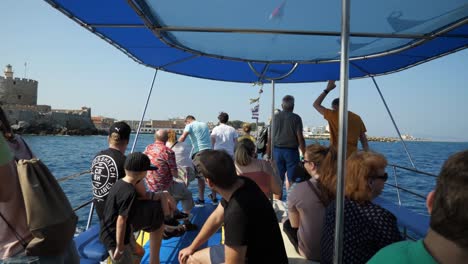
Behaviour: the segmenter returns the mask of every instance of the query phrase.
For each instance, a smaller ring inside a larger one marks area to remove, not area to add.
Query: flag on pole
[[[259,104],[255,105],[252,109],[251,107],[252,115],[252,119],[257,119],[258,121],[259,117]]]

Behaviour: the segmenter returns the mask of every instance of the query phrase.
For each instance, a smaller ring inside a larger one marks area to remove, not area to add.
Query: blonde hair
[[[369,185],[369,179],[377,174],[379,169],[385,168],[387,165],[387,160],[382,154],[374,152],[369,152],[359,151],[354,153],[347,159],[346,164],[345,196],[355,201],[359,202],[372,201],[372,191]]]
[[[126,141],[128,142],[128,140],[127,140],[122,139],[120,135],[116,132],[112,132],[109,136],[109,144],[117,146],[120,146],[126,143]]]
[[[251,125],[248,123],[244,123],[242,126],[244,132],[246,133],[250,133],[251,131]]]
[[[177,138],[175,130],[171,129],[169,130],[168,131],[168,139],[167,141],[171,143],[172,143],[176,142]]]

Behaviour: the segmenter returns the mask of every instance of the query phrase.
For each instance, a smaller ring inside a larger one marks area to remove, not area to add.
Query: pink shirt
[[[263,160],[253,159],[249,165],[245,166],[241,166],[236,163],[236,170],[238,175],[244,176],[249,178],[253,180],[260,188],[264,192],[267,197],[270,197],[272,192],[271,187],[271,182],[273,179],[274,171],[272,167],[268,162]]]

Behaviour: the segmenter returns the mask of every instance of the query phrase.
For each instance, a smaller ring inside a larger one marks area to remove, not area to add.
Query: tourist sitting
[[[435,190],[428,194],[426,203],[430,216],[430,228],[425,238],[415,242],[409,241],[405,241],[393,244],[382,249],[371,259],[369,263],[423,263],[427,264],[438,263],[451,263],[455,264],[467,263],[468,257],[468,214],[467,210],[468,198],[468,151],[464,151],[453,155],[445,162],[439,175]]]
[[[260,160],[256,158],[257,154],[255,150],[255,144],[249,139],[245,138],[238,142],[236,146],[235,155],[234,153],[236,171],[238,175],[247,177],[253,180],[260,188],[265,194],[269,198],[271,198],[273,193],[279,195],[281,192],[281,180],[278,174],[274,170],[270,163],[264,160]]]
[[[155,192],[168,191],[171,196],[178,202],[180,201],[182,205],[182,208],[185,214],[180,217],[184,219],[184,227],[186,231],[198,229],[197,227],[191,223],[188,219],[191,210],[194,206],[194,203],[191,190],[190,192],[185,184],[173,180],[178,177],[178,173],[174,151],[167,147],[166,143],[168,139],[168,130],[161,129],[155,132],[155,142],[147,146],[144,152],[150,159],[151,163],[160,168],[156,171],[149,171],[145,179],[147,185],[150,191]],[[168,222],[169,220],[164,223],[168,224],[173,223],[178,226],[178,221]],[[181,218],[176,215],[173,216],[176,218]]]
[[[168,132],[168,139],[166,143],[166,146],[173,150],[175,154],[176,161],[178,172],[178,177],[173,179],[182,182],[188,187],[189,183],[195,179],[195,172],[191,158],[190,153],[191,155],[192,146],[189,138],[183,142],[178,142],[176,136],[175,130],[169,129]]]
[[[242,126],[242,130],[243,128],[244,135],[238,138],[238,141],[240,141],[244,139],[250,139],[254,144],[256,141],[256,140],[251,134],[250,136],[251,129],[251,125],[248,123],[244,123]]]
[[[256,184],[247,177],[237,176],[232,158],[225,151],[208,150],[201,154],[198,170],[205,177],[207,185],[221,195],[222,199],[220,203],[211,215],[207,219],[200,232],[190,245],[179,252],[179,263],[185,263],[258,263],[281,264],[288,263],[283,241],[274,211],[269,201]],[[201,246],[205,244],[211,236],[224,225],[224,245],[218,245],[199,250]]]
[[[390,212],[376,204],[372,203],[372,200],[381,194],[388,176],[385,170],[387,162],[384,156],[380,154],[372,152],[364,152],[360,151],[354,153],[347,159],[346,164],[345,196],[344,211],[343,260],[349,263],[365,263],[380,249],[392,243],[402,240],[401,234],[398,229],[396,217]],[[320,262],[325,264],[333,262],[336,208],[336,203],[332,202],[326,209],[324,226],[321,241],[321,257]]]
[[[142,153],[132,153],[126,158],[124,166],[125,172],[125,176],[113,185],[105,201],[105,205],[101,222],[100,239],[106,247],[113,263],[134,263],[130,242],[133,231],[143,230],[150,233],[150,259],[149,263],[153,264],[160,263],[159,256],[164,227],[163,223],[164,215],[163,207],[164,199],[162,193],[154,193],[147,199],[143,200],[138,198],[137,184],[144,179],[148,170],[154,170],[157,168],[151,166],[149,158]]]
[[[289,219],[284,222],[283,229],[296,249],[299,254],[309,260],[320,261],[320,242],[326,207],[335,199],[336,179],[336,150],[317,144],[313,144],[306,147],[304,159],[304,168],[311,177],[311,179],[297,184],[287,197]]]

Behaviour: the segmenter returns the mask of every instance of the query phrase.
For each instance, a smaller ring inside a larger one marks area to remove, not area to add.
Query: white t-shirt
[[[235,143],[236,143],[238,136],[238,134],[234,128],[225,124],[220,124],[213,129],[210,137],[215,139],[214,149],[217,150],[225,150],[229,155],[233,156],[234,152]]]
[[[191,142],[189,138],[188,138],[183,142],[178,142],[174,146],[174,143],[166,142],[166,146],[170,148],[173,145],[172,150],[174,151],[176,159],[177,166],[184,167],[189,167],[193,168],[193,165],[191,157],[192,146]]]

